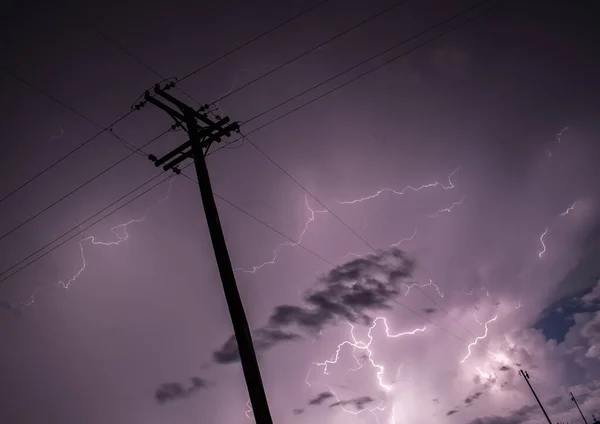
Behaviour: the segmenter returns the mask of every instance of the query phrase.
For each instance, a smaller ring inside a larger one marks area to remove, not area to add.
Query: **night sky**
[[[553,1],[372,0],[195,2],[179,0],[4,2],[1,13],[2,154],[0,158],[0,423],[90,424],[245,423],[253,420],[217,267],[192,166],[182,176],[162,175],[145,154],[161,156],[187,140],[184,131],[172,131],[145,145],[172,125],[171,117],[149,104],[116,123],[149,87],[166,78],[180,79],[172,93],[192,105],[210,104],[212,112],[241,122],[242,133],[213,146],[207,162],[239,288],[252,330],[274,423],[363,423],[534,424],[545,419],[519,370],[524,368],[553,422],[582,422],[568,393],[573,392],[589,421],[600,412],[600,71],[600,2],[593,0]],[[247,42],[286,21],[280,28]]]

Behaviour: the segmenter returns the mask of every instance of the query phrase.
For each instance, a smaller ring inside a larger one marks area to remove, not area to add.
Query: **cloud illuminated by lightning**
[[[460,170],[460,166],[448,175],[448,185],[436,181],[432,183],[422,185],[418,187],[414,187],[410,185],[406,187],[399,191],[392,189],[388,188],[380,189],[375,193],[371,195],[356,199],[352,200],[344,201],[336,201],[337,203],[346,205],[350,204],[354,204],[365,201],[373,199],[379,196],[384,193],[389,192],[398,195],[402,195],[408,191],[420,191],[426,188],[441,187],[445,190],[451,189],[455,187],[452,181],[452,176]]]
[[[466,196],[464,196],[458,201],[456,201],[452,203],[452,205],[447,208],[441,209],[431,215],[429,215],[430,218],[434,218],[439,216],[439,215],[443,213],[447,213],[451,212],[454,207],[461,204],[465,200]]]
[[[88,265],[85,254],[85,244],[88,243],[92,245],[108,247],[116,246],[128,240],[130,235],[127,230],[130,225],[143,222],[146,218],[148,213],[159,205],[167,201],[170,197],[172,189],[172,185],[175,179],[171,179],[169,183],[168,190],[166,196],[158,201],[154,204],[146,209],[140,218],[132,219],[124,223],[119,224],[111,228],[110,232],[114,235],[115,239],[110,241],[98,241],[95,236],[89,236],[84,238],[79,241],[79,247],[81,262],[81,266],[75,274],[65,281],[60,280],[51,286],[59,286],[66,289],[82,275]],[[31,306],[35,301],[36,295],[39,291],[41,287],[37,287],[27,301],[23,301],[13,304],[12,307],[27,306]]]
[[[297,242],[293,242],[287,241],[279,245],[273,252],[273,258],[259,265],[253,266],[252,269],[235,268],[236,271],[240,271],[246,273],[255,273],[259,270],[266,266],[275,264],[276,258],[277,260],[277,255],[280,249],[288,246],[293,247],[301,244],[302,240],[308,229],[310,224],[316,220],[316,214],[329,212],[326,210],[313,210],[310,205],[308,200],[308,196],[305,192],[305,203],[307,208],[309,212],[309,217],[305,223],[304,227],[299,237]]]
[[[496,315],[491,319],[482,324],[484,325],[485,330],[484,334],[485,335],[476,337],[476,339],[468,345],[467,349],[467,353],[465,357],[460,361],[461,364],[465,362],[471,355],[472,351],[472,348],[477,345],[478,342],[486,338],[488,334],[488,325],[492,322],[498,319],[498,315]],[[475,317],[478,323],[479,323],[479,320]]]
[[[337,363],[341,351],[344,346],[349,346],[356,350],[360,350],[366,352],[368,360],[372,367],[377,370],[377,380],[380,387],[386,391],[391,390],[392,386],[384,383],[384,374],[385,370],[384,366],[376,363],[373,359],[373,352],[371,348],[373,341],[372,331],[377,325],[379,321],[383,322],[385,329],[385,333],[388,338],[396,338],[404,336],[413,335],[419,332],[425,332],[426,326],[409,331],[398,333],[391,333],[385,317],[376,317],[373,322],[367,333],[368,342],[358,341],[354,333],[355,326],[348,322],[350,329],[350,335],[352,340],[347,340],[339,344],[333,357],[323,362],[316,362],[313,364],[323,368],[323,374],[328,375],[328,366]],[[362,368],[361,363],[355,370]]]
[[[541,234],[540,239],[539,239],[542,246],[542,250],[538,253],[538,257],[541,259],[544,254],[545,254],[546,250],[546,246],[544,242],[544,238],[548,232],[548,228],[546,228],[544,232]]]
[[[564,212],[560,214],[560,216],[564,216],[568,214],[570,212],[574,210],[576,203],[575,201],[572,205],[567,208]]]

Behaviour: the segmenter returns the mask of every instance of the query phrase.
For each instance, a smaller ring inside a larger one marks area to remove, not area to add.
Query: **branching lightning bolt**
[[[568,214],[570,212],[574,210],[576,203],[575,201],[572,205],[567,208],[564,212],[560,214],[560,216],[564,216]]]
[[[417,229],[416,227],[413,233],[410,237],[400,239],[400,240],[392,244],[387,248],[383,251],[387,251],[400,245],[405,242],[411,241],[416,237],[417,233]],[[343,260],[350,256],[360,258],[368,254],[368,253],[363,254],[361,255],[353,252],[349,252],[339,259]]]
[[[544,232],[541,234],[540,239],[539,239],[542,246],[542,250],[538,253],[538,257],[541,259],[544,254],[545,254],[546,250],[546,246],[544,242],[544,238],[548,232],[548,228],[546,228]]]
[[[371,349],[373,338],[372,332],[380,320],[385,326],[385,330],[387,338],[396,338],[409,335],[414,335],[419,332],[424,332],[427,327],[417,328],[410,331],[393,334],[390,331],[387,321],[384,317],[376,317],[373,322],[367,333],[368,342],[366,343],[357,339],[354,333],[355,326],[348,322],[350,329],[350,336],[352,340],[346,340],[338,345],[335,354],[332,358],[319,363],[314,363],[315,366],[323,367],[323,374],[328,375],[328,366],[337,363],[342,349],[345,345],[352,347],[354,352],[356,350],[361,350],[366,352],[368,360],[373,368],[377,369],[377,380],[380,387],[386,391],[391,390],[392,386],[384,383],[384,374],[385,370],[384,366],[376,363],[373,359],[373,352]],[[362,369],[362,364],[359,363],[359,367],[354,370]]]
[[[273,251],[273,257],[272,259],[261,264],[256,266],[253,266],[252,269],[235,268],[236,271],[240,271],[251,274],[255,273],[262,268],[266,266],[275,264],[276,258],[277,260],[277,255],[280,249],[288,246],[292,247],[301,244],[302,240],[308,229],[310,224],[316,219],[316,214],[329,212],[326,210],[313,210],[310,205],[308,200],[308,196],[305,192],[305,203],[308,210],[310,214],[308,219],[305,223],[304,227],[299,237],[297,242],[292,242],[288,241],[281,244]]]
[[[124,223],[119,224],[111,228],[111,232],[116,238],[116,240],[110,241],[97,241],[95,236],[89,236],[84,238],[79,241],[79,247],[82,264],[78,271],[75,274],[65,281],[60,280],[54,284],[66,289],[81,276],[87,267],[87,263],[84,246],[87,241],[92,245],[107,246],[116,246],[128,240],[130,235],[127,230],[131,224],[143,222],[146,218],[148,213],[157,206],[167,201],[170,197],[174,180],[173,178],[169,184],[168,190],[165,197],[146,209],[141,218],[132,219]],[[14,307],[23,306],[29,306],[35,303],[35,298],[41,287],[37,287],[27,301],[19,302],[13,305]]]
[[[402,195],[408,191],[420,191],[427,188],[437,187],[441,187],[445,190],[451,189],[455,187],[452,181],[452,176],[460,170],[460,166],[448,175],[448,185],[439,182],[435,182],[423,185],[418,187],[408,186],[399,191],[392,189],[386,188],[378,190],[377,192],[371,195],[364,197],[352,200],[344,201],[336,201],[337,203],[347,205],[362,202],[376,198],[384,193],[389,192],[398,195]]]
[[[416,286],[420,288],[431,286],[435,287],[436,290],[439,296],[443,298],[444,296],[443,292],[441,292],[440,288],[431,280],[433,279],[429,279],[429,282],[420,286],[418,283],[413,283],[409,285],[410,284],[403,283],[406,289],[405,296],[409,294],[411,289]]]
[[[385,402],[384,400],[380,401],[378,405],[372,408],[367,408],[356,411],[353,411],[345,408],[343,403],[335,392],[332,388],[328,386],[329,391],[334,397],[339,405],[340,409],[344,412],[353,415],[359,415],[365,412],[370,412],[375,418],[378,424],[379,423],[379,419],[375,413],[377,411],[385,411],[385,405],[384,407]]]
[[[429,216],[430,218],[434,218],[438,216],[443,213],[450,213],[454,207],[461,204],[465,200],[466,196],[463,196],[460,200],[452,203],[452,205],[447,208],[442,209]]]
[[[491,322],[495,321],[498,317],[498,315],[496,315],[491,319],[482,324],[485,328],[485,331],[483,336],[481,336],[477,337],[474,341],[469,344],[467,348],[467,353],[465,357],[460,361],[461,364],[465,362],[471,355],[472,351],[471,349],[475,346],[476,346],[478,342],[486,338],[488,334],[488,326]],[[475,317],[478,323],[480,323],[476,316]]]

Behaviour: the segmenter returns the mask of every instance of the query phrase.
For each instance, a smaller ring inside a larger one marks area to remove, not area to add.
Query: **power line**
[[[179,83],[189,78],[199,72],[240,50],[266,36],[303,16],[312,11],[327,3],[330,0],[323,0],[318,3],[298,13],[269,29],[247,41],[241,44],[224,54],[212,60],[187,74],[183,77],[178,79]]]
[[[12,228],[0,236],[0,242],[4,239],[41,215],[50,209],[63,201],[89,184],[134,155],[137,151],[133,151],[124,157],[115,162],[67,193],[49,205]],[[140,151],[172,130],[173,129],[168,129],[150,140],[138,149]],[[0,271],[0,275],[4,273]]]
[[[353,83],[379,69],[439,39],[448,34],[457,30],[482,17],[485,11],[452,27],[423,42],[408,50],[403,52],[380,64],[333,88],[295,107],[281,115],[245,133],[247,135],[253,134],[266,127],[329,95]],[[440,26],[481,6],[486,3],[492,2],[492,0],[484,0],[459,12],[451,17],[439,22],[420,32],[373,56],[295,95],[256,115],[241,123],[244,125],[271,111],[280,107],[299,97],[368,62]],[[226,143],[209,154],[213,154],[226,147],[243,139],[245,137],[241,136],[236,139]],[[486,10],[490,12],[493,8]]]
[[[131,110],[123,115],[107,126],[102,128],[100,125],[94,122],[95,125],[103,129],[79,145],[45,168],[5,195],[0,200],[0,204],[24,188],[69,157],[104,133],[111,130],[113,126],[125,119],[134,112]],[[48,98],[79,116],[91,122],[93,122],[86,117],[85,117],[77,111],[43,90],[20,77],[10,70],[4,67],[0,68],[6,73],[10,75],[24,84],[32,88]],[[125,143],[129,144],[112,132],[111,133],[112,135],[118,138]],[[135,149],[135,145],[131,147]]]
[[[401,0],[393,3],[385,8],[355,24],[347,29],[340,32],[317,45],[275,67],[263,74],[220,97],[216,100],[210,103],[212,105],[218,104],[218,103],[234,94],[259,81],[290,64],[331,43],[349,33],[385,14],[402,5],[410,0]]]
[[[397,43],[391,47],[364,60],[317,84],[258,114],[243,122],[245,124],[254,120],[279,107],[353,70],[417,38],[483,5],[492,0],[484,0],[469,7],[431,26],[426,29],[403,40]],[[481,17],[483,15],[478,15],[449,29],[407,51],[400,54],[369,70],[364,72],[331,90],[326,92],[300,107],[303,107],[344,87],[383,67],[444,36]],[[283,117],[298,109],[294,109],[286,114],[282,115]]]
[[[481,15],[477,16],[477,17],[462,23],[440,34],[432,39],[428,40],[420,45],[414,48],[409,51],[404,53],[381,65],[379,67],[383,66],[388,63],[417,49],[427,44],[436,39],[437,39],[451,31],[456,29],[475,19]],[[375,69],[377,69],[378,68],[374,68],[374,69],[362,74],[350,81],[342,85],[337,87],[322,95],[306,103],[301,106],[300,107],[303,107],[332,92],[346,85],[371,72]],[[277,164],[260,149],[255,144],[251,142],[252,145],[258,150],[267,158],[271,161],[291,178],[293,178],[293,177]],[[454,17],[458,16],[462,13],[466,13],[468,11],[473,9],[473,7],[477,7],[477,6],[482,4],[485,2],[482,2],[477,5],[464,10],[458,14],[454,15]],[[297,108],[274,120],[271,123],[276,121],[276,120],[280,119],[284,116],[288,115],[294,111],[299,109],[299,106],[298,108]],[[264,127],[270,123],[266,124],[258,128],[251,131],[251,133],[255,132],[259,129]],[[299,184],[297,181],[295,182]],[[246,140],[250,141],[249,139]],[[444,21],[445,22],[449,20]],[[315,200],[317,200],[316,197]],[[248,135],[247,133],[246,136]]]
[[[330,0],[323,0],[318,3],[310,7],[287,19],[266,31],[245,42],[215,59],[205,64],[191,72],[178,81],[182,81],[238,51],[297,19],[313,10],[314,10],[328,2]],[[110,131],[112,127],[132,114],[134,110],[132,109],[75,148],[30,178],[7,194],[0,198],[0,203],[5,201],[66,159],[105,132]],[[25,80],[7,68],[2,67],[2,70],[33,89],[79,116],[100,127],[100,125],[94,122],[74,109],[38,87]],[[114,39],[101,31],[97,29],[100,34],[118,48],[131,57],[147,69],[161,77],[159,73],[145,62],[140,59]],[[137,148],[115,134],[111,133],[116,137],[122,141],[128,148],[136,150]],[[186,95],[194,100],[192,97],[185,93]]]
[[[124,207],[151,190],[174,176],[172,175],[151,186],[150,188],[145,190],[117,208],[111,212],[101,217],[85,227],[81,227],[82,224],[91,220],[118,203],[158,177],[164,174],[164,171],[146,181],[115,201],[86,219],[82,223],[75,226],[65,232],[17,263],[2,272],[3,275],[13,270],[10,274],[6,275],[0,279],[0,283],[2,283],[47,255],[56,249],[77,236],[81,232],[86,230]],[[20,267],[19,266],[70,233],[78,229],[82,230],[64,240]]]

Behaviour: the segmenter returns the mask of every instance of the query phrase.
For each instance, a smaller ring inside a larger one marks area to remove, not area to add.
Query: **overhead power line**
[[[323,0],[307,8],[269,29],[247,41],[241,44],[224,54],[195,69],[184,76],[178,79],[178,83],[185,80],[234,53],[259,40],[294,21],[329,2],[329,0]]]
[[[115,209],[111,212],[101,217],[84,227],[81,225],[90,221],[96,217],[117,204],[134,193],[141,188],[164,174],[163,171],[133,189],[120,198],[105,207],[92,215],[77,225],[71,228],[45,245],[35,251],[20,261],[0,273],[0,275],[4,275],[0,280],[1,284],[58,248],[79,235],[83,231],[88,229],[96,224],[124,207],[151,190],[174,176],[174,174],[162,180],[145,190]],[[73,235],[53,246],[52,245],[77,230],[80,230]],[[51,246],[50,249],[44,252],[42,251]],[[39,253],[42,253],[38,256],[35,256]],[[31,261],[27,262],[30,258]]]
[[[363,73],[351,80],[330,90],[323,94],[289,111],[283,115],[272,120],[253,130],[246,134],[246,136],[255,132],[304,107],[314,102],[319,99],[324,97],[349,84],[383,66],[414,51],[419,48],[436,40],[452,31],[453,31],[480,17],[482,15],[477,15],[477,16],[459,24],[439,34],[435,37],[424,42],[410,50],[402,53],[380,65],[377,67]],[[470,11],[487,2],[483,1],[472,6],[435,25],[418,34],[422,34],[444,23]],[[241,139],[237,139],[220,147],[220,148],[210,153],[211,154],[227,146],[240,140]],[[298,97],[302,93],[291,98]],[[253,142],[252,144],[257,148],[258,148]],[[308,90],[309,91],[315,88],[315,87]],[[316,86],[322,85],[321,83]],[[410,38],[415,38],[414,36]]]
[[[60,203],[83,188],[123,162],[128,159],[136,153],[136,151],[132,151],[132,152],[112,164],[70,191],[49,205],[45,207],[19,224],[11,228],[11,229],[0,236],[0,241],[1,241],[38,217],[47,211]],[[150,140],[138,149],[140,151],[172,130],[168,129]]]
[[[318,3],[298,13],[269,29],[232,49],[218,57],[196,69],[179,80],[182,81],[190,77],[251,44],[261,39],[323,5],[330,0],[323,0]],[[110,130],[113,126],[125,119],[132,114],[134,110],[130,110],[97,133],[42,170],[8,193],[0,198],[0,204],[8,199],[62,162],[105,132]],[[63,102],[52,96],[46,92],[26,81],[7,68],[3,66],[0,68],[6,73],[10,75],[44,95],[77,115],[87,120],[87,118]],[[104,37],[147,69],[159,76],[158,72],[115,40],[102,32]],[[137,149],[133,145],[129,144],[125,140],[121,140],[129,148]]]
[[[253,134],[290,115],[319,100],[353,83],[377,70],[394,62],[452,32],[453,32],[482,17],[485,12],[457,24],[446,30],[406,51],[405,51],[341,84],[295,107],[281,115],[268,121],[233,140],[224,144],[210,153],[212,154],[233,144],[243,140],[245,136]],[[467,8],[431,26],[424,30],[365,60],[327,79],[322,81],[303,91],[250,118],[242,123],[242,126],[310,92],[364,64],[389,52],[408,42],[461,16],[468,13],[484,4],[493,2],[493,0],[485,0]],[[487,12],[491,11],[494,8],[489,8]]]
[[[311,48],[290,59],[266,72],[226,94],[220,97],[209,104],[213,105],[217,104],[223,100],[257,82],[272,74],[290,64],[331,43],[357,29],[378,18],[409,1],[410,0],[399,0],[370,16],[355,24],[347,29],[342,31]]]
[[[417,33],[370,57],[344,70],[293,96],[258,114],[243,122],[244,125],[284,105],[309,92],[314,90],[343,75],[408,43],[468,13],[473,11],[487,3],[489,3],[493,0],[484,0],[464,9],[457,13]],[[324,93],[300,107],[303,107],[342,88],[403,57],[431,43],[481,17],[483,14],[479,14],[450,28],[406,51],[401,53],[374,67],[357,75],[348,81]],[[293,109],[279,118],[279,119],[298,109]]]
[[[97,126],[102,128],[101,130],[58,159],[14,189],[7,194],[0,198],[0,203],[2,203],[46,173],[88,144],[104,133],[111,130],[114,126],[125,119],[133,113],[131,110],[117,119],[107,126],[103,127],[89,119],[68,105],[36,86],[32,84],[5,67],[0,67],[3,71],[28,86],[60,105]],[[130,145],[127,147],[135,149],[135,147],[118,136],[111,132],[111,134],[125,143]]]

